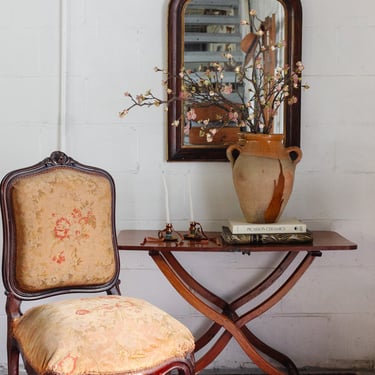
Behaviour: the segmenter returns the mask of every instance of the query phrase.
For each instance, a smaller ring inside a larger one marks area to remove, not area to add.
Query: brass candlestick
[[[172,224],[171,223],[167,223],[165,228],[164,229],[159,231],[158,233],[158,237],[164,241],[177,241],[178,239],[178,237],[175,232]]]
[[[207,239],[207,237],[204,233],[202,227],[200,223],[193,221],[189,223],[191,224],[190,225],[189,228],[188,233],[184,235],[185,240],[186,239],[195,241],[199,241],[203,239]]]

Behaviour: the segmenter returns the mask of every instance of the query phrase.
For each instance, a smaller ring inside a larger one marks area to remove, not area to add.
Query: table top
[[[232,252],[236,251],[243,252],[251,252],[304,251],[313,252],[318,251],[349,250],[353,250],[357,249],[357,245],[334,231],[312,231],[313,238],[313,242],[309,243],[273,244],[232,244],[228,244],[223,241],[221,237],[221,232],[205,232],[208,239],[199,241],[187,240],[178,235],[178,241],[163,241],[158,238],[158,230],[121,230],[118,236],[118,249],[123,250],[156,251],[166,252],[171,251],[202,252]]]

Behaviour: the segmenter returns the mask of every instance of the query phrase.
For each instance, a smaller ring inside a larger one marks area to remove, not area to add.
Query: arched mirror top
[[[236,66],[243,65],[248,54],[244,53],[243,38],[251,31],[251,27],[267,31],[263,37],[285,41],[285,45],[278,53],[273,55],[273,61],[270,62],[269,69],[273,69],[277,66],[291,66],[301,60],[302,38],[302,10],[300,0],[170,0],[168,16],[168,62],[169,86],[174,93],[182,94],[181,68],[193,72],[197,76],[209,68],[210,63],[220,63],[225,69],[225,83],[231,86],[238,85],[235,76]],[[168,107],[168,161],[226,161],[226,147],[236,141],[238,128],[221,128],[214,140],[207,141],[207,137],[201,134],[201,121],[194,121],[197,116],[203,119],[210,119],[210,126],[215,127],[215,123],[211,124],[211,119],[220,117],[220,109],[214,106],[214,114],[212,107],[207,105],[202,108],[194,108],[194,119],[191,118],[191,107],[182,101],[172,101]],[[298,102],[291,106],[283,104],[273,122],[273,132],[284,134],[284,144],[300,146],[300,90],[294,93]],[[243,21],[249,18],[249,11],[256,10],[257,14],[248,25],[243,25]],[[177,118],[180,122],[179,126],[172,125]],[[239,91],[246,91],[246,88],[239,87]],[[250,49],[250,43],[245,48]],[[254,25],[254,20],[259,23]]]

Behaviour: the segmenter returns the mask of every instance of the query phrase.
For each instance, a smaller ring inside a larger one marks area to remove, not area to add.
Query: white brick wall
[[[306,69],[304,74],[312,89],[303,94],[302,115],[302,146],[304,157],[298,166],[294,192],[285,213],[307,221],[311,229],[335,229],[359,244],[359,251],[327,254],[320,258],[285,299],[254,324],[254,329],[269,343],[292,357],[299,366],[374,366],[375,350],[375,231],[375,172],[374,75],[373,71],[375,28],[373,0],[303,0],[304,21],[303,34],[303,59]],[[67,102],[65,151],[84,163],[100,165],[112,172],[117,184],[117,208],[118,228],[160,228],[165,224],[164,197],[161,174],[164,169],[169,183],[171,217],[177,229],[186,229],[189,216],[185,176],[191,171],[195,214],[206,230],[219,229],[228,216],[238,216],[240,212],[232,185],[229,163],[165,163],[166,137],[163,110],[133,111],[126,120],[118,119],[117,114],[125,103],[122,93],[127,90],[134,92],[160,88],[160,77],[152,71],[154,66],[166,66],[166,19],[168,0],[67,0]],[[0,0],[0,161],[0,175],[12,169],[37,162],[58,147],[60,2],[56,0]],[[145,254],[122,254],[123,292],[146,298],[171,312],[197,332],[205,325],[203,319],[174,292]],[[211,287],[230,299],[236,289],[253,280],[259,270],[273,266],[276,256],[228,254],[180,255],[192,271]],[[232,343],[213,364],[220,367],[252,366],[236,344]],[[4,335],[0,335],[0,363],[6,363]],[[0,312],[1,332],[5,332],[6,316]]]

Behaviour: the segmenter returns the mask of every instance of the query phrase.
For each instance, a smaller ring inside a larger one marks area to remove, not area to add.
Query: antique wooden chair
[[[116,242],[115,219],[115,189],[113,180],[106,171],[79,163],[61,152],[57,151],[38,164],[11,172],[4,177],[1,183],[1,204],[4,234],[2,275],[6,292],[8,375],[18,375],[19,357],[20,352],[28,374],[59,375],[78,375],[165,374],[171,371],[186,375],[194,374],[194,338],[186,327],[171,316],[145,301],[120,295],[119,282],[119,255]],[[38,300],[59,295],[43,304],[32,303],[25,311],[21,311],[21,302]],[[61,295],[68,293],[82,293],[68,299],[62,299]]]

